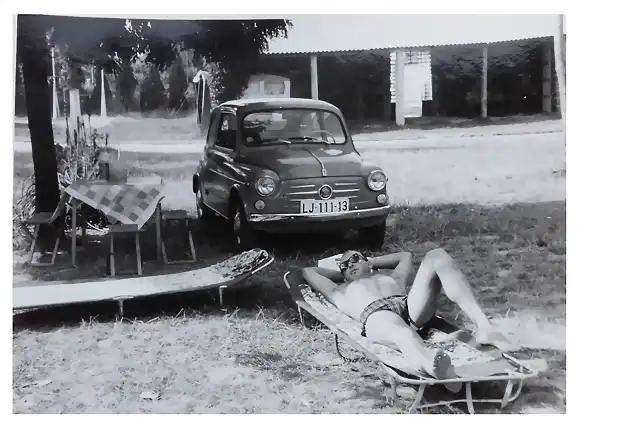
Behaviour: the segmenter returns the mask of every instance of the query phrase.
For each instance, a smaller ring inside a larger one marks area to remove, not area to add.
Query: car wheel
[[[244,208],[242,203],[239,199],[235,201],[235,207],[233,208],[232,231],[233,245],[236,250],[240,252],[252,249],[257,245],[256,232],[249,227]]]
[[[382,247],[384,243],[385,236],[386,230],[386,223],[384,222],[371,227],[362,228],[358,231],[358,235],[359,243],[363,244],[366,247],[373,249],[378,249]]]
[[[197,215],[198,219],[204,222],[209,222],[215,215],[213,211],[208,207],[204,204],[201,187],[199,187],[195,195],[196,197],[196,207]]]

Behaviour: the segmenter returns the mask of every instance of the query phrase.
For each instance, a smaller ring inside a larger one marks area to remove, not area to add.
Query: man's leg
[[[424,342],[416,332],[404,322],[402,318],[393,312],[383,310],[371,314],[367,320],[366,325],[367,338],[384,345],[394,345],[402,353],[404,358],[416,369],[425,371],[430,375],[442,380],[457,377],[449,356],[443,350],[437,351],[425,348]],[[463,387],[461,383],[444,384],[450,391],[457,392]]]
[[[441,288],[451,301],[455,302],[471,320],[477,328],[475,338],[478,343],[500,344],[504,348],[508,347],[507,340],[495,330],[488,318],[478,303],[466,278],[450,255],[441,248],[436,248],[427,253],[421,264],[407,299],[409,316],[420,326],[435,313],[435,299]]]

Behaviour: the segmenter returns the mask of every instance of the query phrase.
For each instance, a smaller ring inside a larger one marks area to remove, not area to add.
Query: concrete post
[[[404,90],[405,92],[404,75],[405,61],[404,50],[400,49],[395,51],[395,121],[398,126],[405,126]]]
[[[559,111],[564,122],[566,111],[566,96],[565,75],[565,71],[563,50],[564,50],[563,46],[564,36],[563,15],[559,15],[559,20],[558,33],[554,38],[554,53],[556,77],[558,82]]]
[[[317,59],[317,55],[312,55],[310,59],[311,81],[311,91],[312,99],[319,99],[318,84],[318,80]]]
[[[542,113],[552,113],[552,86],[551,81],[552,77],[551,62],[552,47],[550,44],[545,44],[543,47],[542,67],[543,65],[542,74]]]
[[[482,77],[481,104],[482,108],[482,118],[487,118],[488,114],[488,46],[485,45],[483,48],[483,54]]]

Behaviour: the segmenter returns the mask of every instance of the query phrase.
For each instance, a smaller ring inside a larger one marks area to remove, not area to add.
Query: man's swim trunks
[[[409,315],[407,303],[407,295],[396,295],[377,300],[369,304],[363,311],[360,317],[360,321],[362,324],[362,330],[361,335],[366,338],[366,322],[370,315],[379,311],[390,311],[398,315],[409,325],[411,325],[417,328],[416,324],[411,319]]]

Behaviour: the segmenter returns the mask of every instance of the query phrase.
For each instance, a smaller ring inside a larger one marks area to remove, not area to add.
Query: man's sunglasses
[[[368,261],[367,257],[359,253],[355,253],[349,257],[345,260],[339,263],[339,270],[343,273],[348,269],[351,264],[356,264],[363,260]]]

